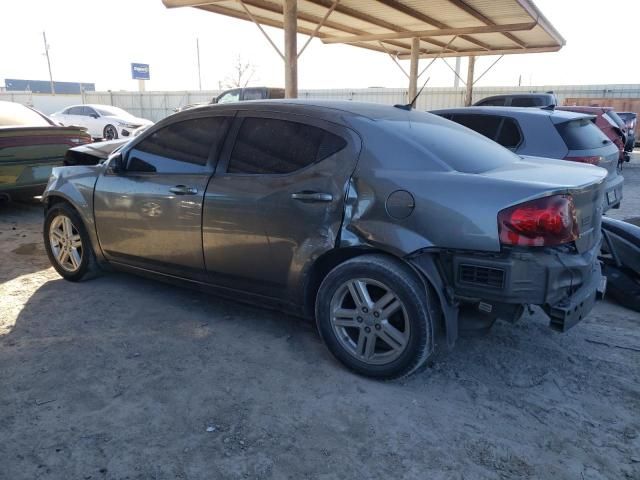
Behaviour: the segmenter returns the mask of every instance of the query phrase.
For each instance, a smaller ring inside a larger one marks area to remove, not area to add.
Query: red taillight
[[[564,160],[572,161],[581,163],[585,163],[594,165],[598,165],[600,162],[604,160],[604,157],[600,156],[577,156],[573,157],[565,157]]]
[[[571,195],[555,195],[526,202],[506,209],[499,212],[498,219],[499,237],[502,245],[542,246],[558,245],[577,240],[579,232],[574,203]]]

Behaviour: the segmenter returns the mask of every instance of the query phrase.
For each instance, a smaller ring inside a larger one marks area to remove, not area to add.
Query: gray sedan
[[[605,169],[552,160],[526,161],[483,136],[434,115],[392,107],[346,102],[273,101],[199,107],[170,116],[128,143],[101,165],[55,168],[43,198],[45,206],[44,240],[49,259],[62,277],[75,282],[98,272],[102,266],[149,276],[316,320],[319,333],[333,355],[355,372],[377,378],[393,378],[413,373],[433,354],[438,343],[454,344],[464,318],[490,325],[498,318],[517,321],[527,304],[539,305],[548,313],[551,327],[564,332],[587,315],[604,286],[597,255],[601,240],[600,225]]]

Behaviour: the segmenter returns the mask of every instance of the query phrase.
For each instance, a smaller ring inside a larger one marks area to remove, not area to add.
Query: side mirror
[[[125,168],[125,162],[123,157],[121,153],[119,153],[114,156],[110,158],[108,168],[111,173],[118,174],[124,172]]]
[[[89,115],[91,116],[91,117],[95,119],[99,118],[98,114],[94,113],[93,113]]]

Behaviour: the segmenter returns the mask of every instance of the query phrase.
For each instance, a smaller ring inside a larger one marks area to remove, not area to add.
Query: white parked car
[[[95,138],[102,138],[108,140],[131,136],[134,130],[142,126],[148,126],[154,124],[151,121],[134,116],[122,109],[108,105],[73,105],[53,114],[50,117],[64,126],[75,125],[86,127],[89,133]]]

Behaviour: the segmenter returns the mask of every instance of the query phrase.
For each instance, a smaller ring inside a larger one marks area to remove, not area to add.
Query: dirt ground
[[[352,375],[331,358],[312,326],[295,319],[124,274],[107,274],[89,282],[74,284],[61,280],[46,260],[41,237],[42,212],[39,205],[0,204],[0,479],[430,479],[640,479],[640,314],[603,301],[587,319],[564,335],[551,331],[540,313],[513,325],[498,323],[486,337],[460,339],[453,351],[442,352],[421,372],[403,381],[379,383]],[[640,217],[640,160],[626,166],[625,205],[611,215],[621,218]]]

